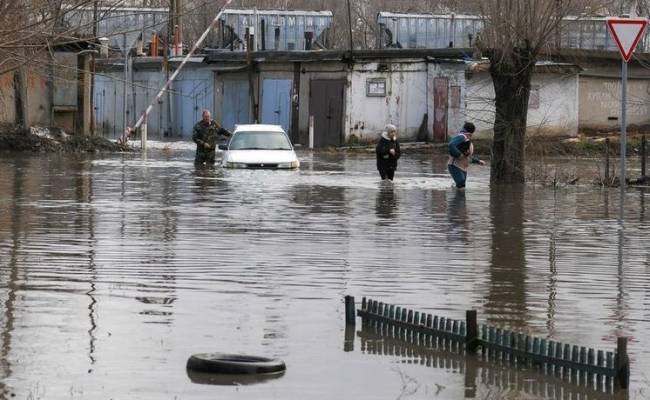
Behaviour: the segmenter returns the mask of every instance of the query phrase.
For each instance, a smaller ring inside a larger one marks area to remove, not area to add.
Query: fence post
[[[475,353],[479,344],[478,335],[477,310],[466,310],[466,322],[467,332],[465,341],[466,351],[470,353]]]
[[[356,320],[355,311],[355,301],[353,296],[345,296],[345,309],[346,321],[346,325],[355,325]]]
[[[627,389],[629,386],[629,375],[630,371],[629,364],[629,360],[627,352],[628,337],[617,337],[617,350],[615,358],[615,364],[616,373],[615,380],[615,385],[623,389]]]

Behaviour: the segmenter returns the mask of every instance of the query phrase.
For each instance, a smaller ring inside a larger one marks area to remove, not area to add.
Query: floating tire
[[[190,357],[187,362],[187,369],[208,373],[223,374],[264,374],[279,373],[286,370],[285,363],[281,360],[255,356],[231,354],[219,353],[204,353],[202,354],[195,354]]]

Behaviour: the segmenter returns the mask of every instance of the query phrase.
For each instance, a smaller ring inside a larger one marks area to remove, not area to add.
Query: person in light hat
[[[397,139],[397,130],[396,126],[392,124],[387,124],[376,147],[377,168],[382,180],[388,179],[392,181],[397,167],[397,160],[400,158],[401,154],[399,143]]]

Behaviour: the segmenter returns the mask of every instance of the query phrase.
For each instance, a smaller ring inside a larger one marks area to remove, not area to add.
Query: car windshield
[[[239,131],[232,138],[229,145],[229,150],[291,150],[291,145],[285,134],[281,132],[263,131]]]

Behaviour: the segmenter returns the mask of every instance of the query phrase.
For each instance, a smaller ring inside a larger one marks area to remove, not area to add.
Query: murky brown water
[[[380,343],[364,332],[345,332],[343,295],[365,296],[450,317],[463,318],[466,309],[477,308],[480,321],[570,343],[613,351],[617,335],[631,336],[632,381],[631,398],[650,397],[650,314],[649,193],[631,189],[626,195],[624,231],[618,228],[618,190],[602,190],[585,184],[555,191],[545,188],[489,190],[489,168],[473,168],[466,194],[457,194],[445,172],[445,159],[405,155],[393,185],[381,184],[369,155],[301,155],[302,169],[296,172],[195,170],[190,149],[171,152],[151,151],[146,161],[136,154],[90,160],[48,156],[1,156],[0,167],[0,398],[37,399],[379,399],[548,398],[563,391],[581,399],[603,398],[531,372],[513,372],[508,385],[493,377],[503,369],[440,351],[432,355],[414,348],[394,355],[375,354]],[[191,353],[216,351],[239,352],[283,358],[288,372],[276,380],[211,383],[185,373],[185,362]]]

